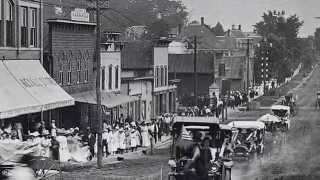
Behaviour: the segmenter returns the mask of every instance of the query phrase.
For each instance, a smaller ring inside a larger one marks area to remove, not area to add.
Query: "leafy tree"
[[[215,27],[212,28],[212,31],[218,36],[222,36],[226,33],[225,32],[221,23],[219,22],[218,22]]]
[[[187,21],[188,11],[187,13],[186,8],[181,1],[175,0],[111,0],[110,3],[110,7],[116,10],[122,14],[122,15],[127,17],[140,24],[135,25],[146,25],[150,31],[153,36],[157,35],[158,36],[162,36],[164,32],[169,32],[170,28],[178,27],[176,26],[180,25],[184,25]],[[161,27],[161,31],[154,27],[160,27],[161,23],[166,26]]]
[[[298,65],[301,61],[302,50],[299,46],[299,42],[297,37],[300,29],[303,24],[303,20],[302,22],[297,15],[286,16],[284,12],[269,11],[263,14],[262,20],[254,25],[256,31],[266,39],[273,44],[271,51],[270,64],[270,68],[272,77],[277,78],[280,82],[284,81],[285,77],[290,76],[293,71]]]

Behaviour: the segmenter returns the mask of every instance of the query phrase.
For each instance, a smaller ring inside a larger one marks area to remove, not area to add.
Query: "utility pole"
[[[250,71],[250,40],[248,37],[247,42],[247,49],[246,53],[247,59],[247,74],[246,72],[247,77],[246,80],[247,78],[246,87],[246,94],[248,98],[247,107],[248,110],[249,108],[249,101],[250,97],[249,94],[250,78],[250,73],[249,75]]]
[[[100,7],[100,0],[96,0],[96,24],[97,22],[96,29],[96,48],[95,52],[96,64],[96,87],[97,107],[97,114],[98,128],[97,157],[97,164],[98,168],[102,168],[102,126],[101,107],[101,88],[100,90],[101,82],[101,73],[100,69],[101,65],[101,57],[100,50],[101,52],[100,45],[101,38],[100,21],[100,14],[101,16]]]
[[[194,63],[193,61],[194,67],[194,99],[196,107],[198,104],[198,91],[197,93],[198,89],[197,90],[198,86],[198,81],[197,66],[197,38],[198,37],[194,36]]]

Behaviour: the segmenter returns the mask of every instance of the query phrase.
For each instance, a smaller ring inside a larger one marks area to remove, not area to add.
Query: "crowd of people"
[[[29,147],[33,147],[33,155],[51,158],[63,162],[73,161],[78,162],[85,162],[95,157],[97,153],[97,132],[93,129],[89,127],[81,130],[77,127],[69,129],[60,129],[56,127],[55,119],[51,121],[50,125],[46,125],[45,122],[36,123],[27,133],[24,133],[21,123],[8,123],[0,129],[0,144],[4,145],[9,144],[15,145],[22,144]],[[102,140],[103,154],[106,158],[110,155],[120,155],[124,153],[136,151],[140,147],[144,147],[149,148],[156,143],[161,141],[164,136],[168,136],[170,132],[170,128],[173,118],[172,114],[164,114],[155,119],[140,122],[134,121],[118,121],[113,124],[107,122],[103,122]]]
[[[210,99],[210,103],[200,107],[198,106],[184,108],[183,110],[179,112],[179,115],[184,116],[213,116],[220,117],[224,108],[227,106],[233,109],[234,109],[245,104],[249,101],[249,97],[244,92],[236,91],[231,91],[229,98],[225,97],[221,97],[220,95],[219,99],[214,92],[213,95]],[[254,91],[250,91],[250,98],[252,98],[256,95]]]

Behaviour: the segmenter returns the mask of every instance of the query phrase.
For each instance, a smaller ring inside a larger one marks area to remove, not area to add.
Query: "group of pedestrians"
[[[106,122],[103,123],[102,144],[104,157],[108,157],[110,155],[124,154],[124,153],[136,151],[140,147],[146,147],[148,148],[157,143],[162,141],[162,137],[169,135],[170,131],[170,126],[172,122],[173,117],[169,114],[164,114],[156,119],[140,122],[140,123],[132,121],[133,122],[125,122],[124,124],[118,123],[114,125],[111,125]],[[89,147],[91,159],[96,155],[97,151],[97,134],[88,127],[82,139]]]

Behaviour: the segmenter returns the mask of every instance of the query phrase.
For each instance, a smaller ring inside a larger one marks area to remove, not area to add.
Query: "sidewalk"
[[[144,151],[149,151],[150,149],[150,147],[140,147],[136,150],[138,151],[130,152],[122,154],[110,155],[107,157],[103,156],[103,157],[102,161],[103,165],[109,165],[119,163],[123,162],[116,159],[119,157],[126,159],[126,160],[131,159],[138,159],[145,155],[143,152]],[[96,166],[97,162],[97,158],[96,157],[91,160],[91,161],[83,163],[70,162],[62,163],[61,164],[62,171],[72,171],[72,169],[76,169],[89,167]],[[161,142],[157,142],[154,147],[154,149],[156,149],[161,148],[169,143],[171,138],[170,135],[168,136],[162,136]]]

